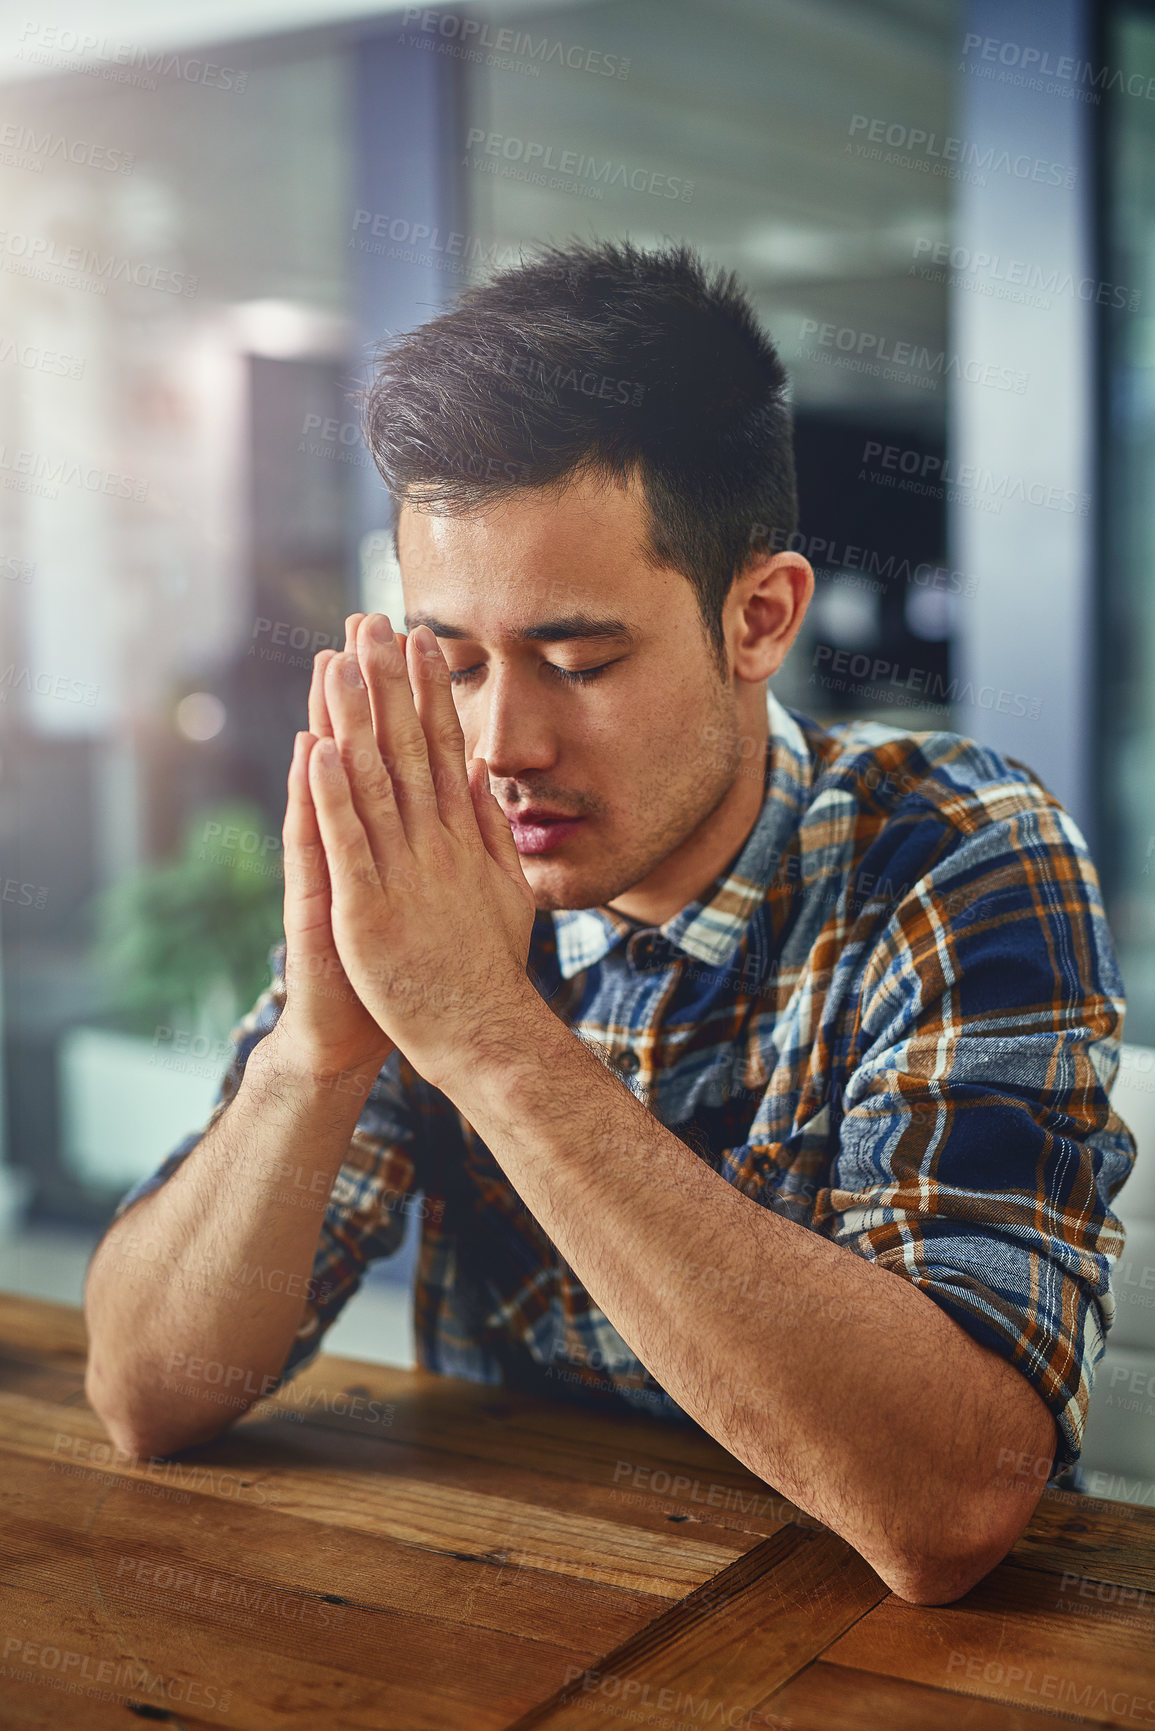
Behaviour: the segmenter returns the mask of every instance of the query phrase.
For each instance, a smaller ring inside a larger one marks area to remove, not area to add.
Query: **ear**
[[[755,556],[739,574],[727,599],[727,636],[737,677],[753,682],[763,681],[779,670],[799,631],[814,592],[815,578],[809,562],[798,553],[785,552]]]

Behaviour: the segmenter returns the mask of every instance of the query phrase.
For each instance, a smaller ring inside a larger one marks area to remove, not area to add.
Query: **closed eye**
[[[566,669],[546,661],[543,665],[552,669],[563,682],[578,685],[591,683],[615,663],[611,662],[590,669],[574,670]],[[471,682],[473,678],[481,669],[481,663],[469,668],[450,671],[450,684],[465,684]]]
[[[575,684],[583,684],[592,682],[608,669],[614,663],[606,663],[594,668],[581,670],[568,670],[550,663],[546,663],[563,681]]]

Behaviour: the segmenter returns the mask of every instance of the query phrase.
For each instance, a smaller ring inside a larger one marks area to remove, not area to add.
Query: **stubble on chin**
[[[527,871],[526,875],[534,891],[535,905],[538,912],[573,911],[604,906],[632,885],[622,881],[620,871],[609,877],[568,874],[552,873],[539,884],[533,881],[537,874]]]
[[[712,742],[709,750],[695,754],[673,724],[634,803],[621,836],[601,835],[602,858],[580,865],[536,855],[541,867],[526,871],[540,912],[602,908],[638,887],[707,823],[726,797],[743,768],[732,692],[727,686],[712,687],[708,700],[695,707],[703,718],[699,736]],[[600,830],[613,818],[604,805],[597,815]]]
[[[541,870],[526,873],[534,891],[536,908],[543,912],[603,908],[640,885],[698,829],[723,800],[731,782],[724,778],[718,785],[698,788],[699,800],[683,806],[678,814],[664,812],[665,823],[655,821],[648,831],[648,845],[628,854],[621,845],[607,844],[608,864],[594,863],[582,870],[576,868],[564,869],[560,861]]]

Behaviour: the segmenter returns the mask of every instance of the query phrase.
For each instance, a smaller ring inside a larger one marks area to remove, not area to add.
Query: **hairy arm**
[[[486,1142],[520,1196],[619,1333],[678,1404],[738,1459],[853,1544],[898,1595],[919,1603],[944,1603],[964,1593],[1003,1557],[1029,1520],[1047,1472],[1003,1473],[1001,1461],[1053,1459],[1057,1428],[1044,1402],[1017,1369],[983,1346],[910,1282],[748,1199],[656,1120],[539,1000],[526,1000],[519,1037],[495,1045],[459,1071],[446,1090]]]
[[[135,1204],[112,1225],[93,1258],[86,1281],[85,1308],[90,1340],[85,1392],[117,1446],[140,1456],[162,1455],[212,1439],[275,1386],[303,1315],[326,1202],[376,1071],[320,1080],[305,1071],[276,1029],[254,1049],[237,1094],[188,1158],[159,1190]]]

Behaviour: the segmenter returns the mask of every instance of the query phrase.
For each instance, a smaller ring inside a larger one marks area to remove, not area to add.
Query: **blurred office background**
[[[0,1286],[76,1301],[88,1252],[119,1195],[208,1114],[226,1061],[228,1028],[259,991],[278,928],[283,781],[316,647],[343,642],[343,614],[360,605],[397,605],[384,490],[359,441],[355,397],[380,340],[416,325],[534,241],[575,236],[686,239],[745,280],[793,375],[802,511],[799,544],[820,574],[805,632],[774,686],[784,702],[832,722],[856,715],[973,735],[1029,764],[1077,818],[1099,865],[1128,992],[1125,1118],[1138,1131],[1155,1091],[1155,687],[1155,5],[1128,0],[526,0],[387,10],[350,0],[70,3],[0,24],[0,794],[3,1071]],[[1108,1494],[1155,1501],[1155,1399],[1127,1411],[1101,1371],[1086,1458]],[[1131,1234],[1110,1365],[1155,1370],[1155,1189],[1140,1173],[1124,1195]],[[404,1358],[412,1245],[336,1326],[333,1349]]]

